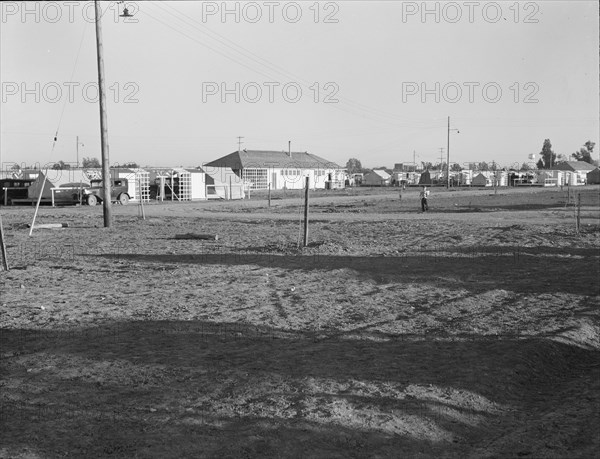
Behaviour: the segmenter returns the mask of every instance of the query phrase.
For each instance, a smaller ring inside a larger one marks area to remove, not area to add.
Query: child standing
[[[424,187],[420,193],[421,202],[422,212],[424,212],[428,210],[428,197],[430,192],[429,191],[426,186],[422,186]]]

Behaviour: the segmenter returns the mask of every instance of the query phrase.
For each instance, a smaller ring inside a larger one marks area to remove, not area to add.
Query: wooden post
[[[160,179],[159,181],[160,191],[159,189],[160,195],[160,199],[161,203],[164,202],[165,183],[164,176],[161,175],[159,178]]]
[[[143,201],[142,184],[140,176],[138,175],[137,179],[138,183],[139,195],[141,211],[143,220],[145,220],[145,213]]]
[[[271,183],[269,183],[268,188],[268,207],[271,207]]]
[[[303,246],[306,247],[308,243],[308,227],[309,205],[309,177],[306,177],[305,198],[304,221],[304,231]]]
[[[78,193],[79,203],[80,207],[82,205],[82,201],[83,185],[82,181],[80,179]],[[81,179],[83,178],[82,176]]]
[[[5,271],[9,271],[9,267],[8,263],[7,254],[3,229],[1,215],[0,217],[0,239],[1,253],[3,260],[3,266]]]
[[[580,219],[581,199],[581,195],[579,192],[577,195],[577,203],[576,222],[576,230],[578,234],[580,231]]]

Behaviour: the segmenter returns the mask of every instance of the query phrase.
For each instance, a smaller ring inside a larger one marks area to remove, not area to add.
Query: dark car
[[[82,193],[82,200],[89,205],[93,206],[104,200],[104,192],[102,180],[91,180],[89,187],[83,188]],[[130,197],[128,193],[128,183],[127,179],[119,179],[115,180],[112,180],[111,193],[111,202],[118,202],[123,205],[127,205],[129,201]]]
[[[59,205],[79,204],[84,202],[83,195],[83,190],[90,187],[90,183],[80,182],[73,182],[60,185],[60,187],[54,189],[54,202]]]

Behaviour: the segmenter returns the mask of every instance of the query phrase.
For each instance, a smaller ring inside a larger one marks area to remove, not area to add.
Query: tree
[[[137,163],[133,162],[128,162],[130,163],[126,163],[120,166],[123,168],[128,168],[132,169],[139,168],[139,165]]]
[[[558,154],[556,160],[556,165],[567,162],[568,161],[568,157],[566,155],[562,154]]]
[[[52,167],[52,169],[59,170],[70,169],[70,164],[63,162],[65,161],[60,160],[59,162],[55,163]]]
[[[85,157],[84,157],[82,162],[83,168],[101,168],[101,164],[97,158]]]
[[[433,169],[433,166],[431,162],[425,162],[421,161],[423,171],[424,170],[428,170]]]
[[[528,171],[532,169],[529,163],[523,162],[520,168],[521,171]]]
[[[593,165],[593,160],[592,156],[595,143],[588,140],[580,150],[579,152],[576,152],[571,155],[575,160],[579,161],[583,161]]]
[[[346,166],[347,172],[350,174],[359,173],[363,172],[362,164],[361,164],[360,160],[359,160],[355,158],[351,158],[347,161]]]
[[[540,151],[541,159],[537,163],[538,169],[549,169],[556,164],[556,154],[552,151],[552,147],[551,143],[549,139],[545,139],[543,145],[541,153]]]
[[[490,168],[487,162],[482,162],[478,163],[478,170],[483,171],[489,171],[490,169]]]
[[[460,164],[456,163],[455,163],[450,167],[451,171],[458,172],[462,171],[462,168]]]

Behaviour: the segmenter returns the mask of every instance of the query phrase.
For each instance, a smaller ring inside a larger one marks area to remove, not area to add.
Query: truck
[[[82,201],[93,207],[104,200],[104,192],[102,180],[90,180],[90,186],[82,189]],[[128,183],[127,179],[118,179],[112,180],[111,193],[111,202],[117,202],[123,205],[127,205],[129,201],[130,197],[128,193]]]

